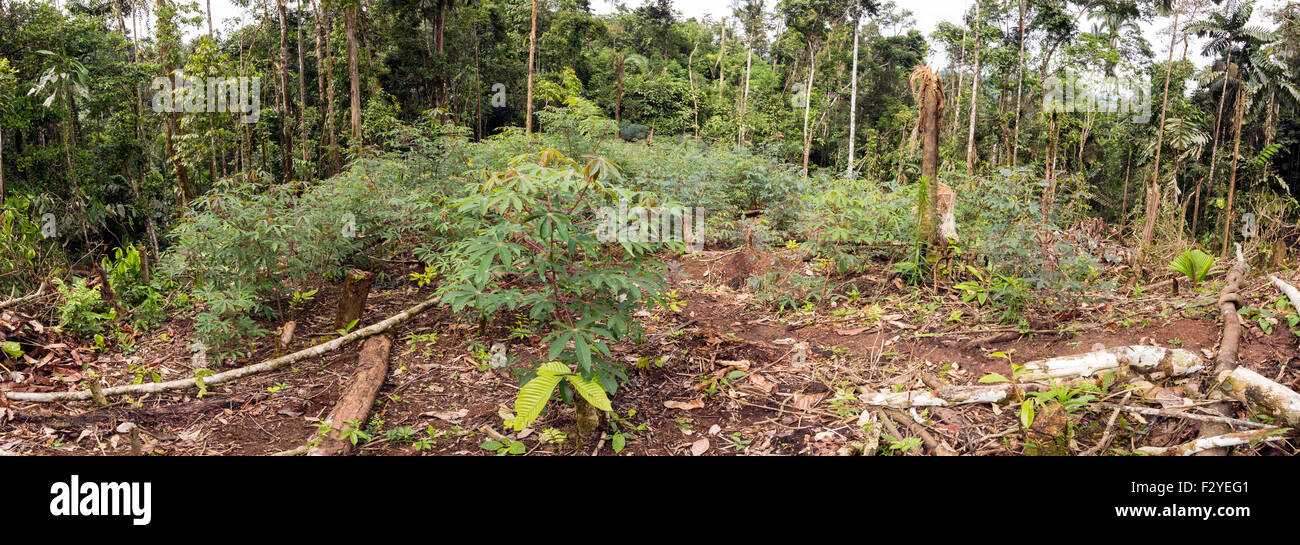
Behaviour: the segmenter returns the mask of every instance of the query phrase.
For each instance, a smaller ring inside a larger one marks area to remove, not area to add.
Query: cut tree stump
[[[360,319],[363,313],[370,288],[375,277],[374,273],[357,269],[352,269],[346,273],[342,291],[338,304],[334,326],[335,329],[343,329],[355,321]]]
[[[358,357],[358,367],[327,420],[332,426],[332,431],[308,452],[308,456],[345,456],[351,453],[353,446],[350,441],[343,439],[344,431],[352,427],[351,421],[363,427],[370,409],[387,375],[392,338],[386,334],[370,338],[363,345]]]

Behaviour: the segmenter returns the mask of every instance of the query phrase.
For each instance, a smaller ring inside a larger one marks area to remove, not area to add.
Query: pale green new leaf
[[[597,382],[593,380],[587,380],[578,375],[570,375],[568,379],[570,383],[577,392],[593,406],[602,411],[608,412],[613,410],[610,402],[603,387]]]
[[[517,416],[506,424],[513,426],[516,431],[520,431],[536,420],[557,386],[565,374],[569,374],[569,369],[559,362],[549,362],[541,366],[538,370],[537,376],[521,387],[514,406],[514,410]]]

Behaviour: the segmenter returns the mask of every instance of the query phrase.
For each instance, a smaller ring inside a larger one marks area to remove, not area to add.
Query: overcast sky
[[[900,6],[911,11],[917,28],[928,36],[942,20],[960,24],[962,16],[973,0],[895,0]],[[682,16],[700,18],[710,14],[715,21],[722,15],[730,16],[732,0],[673,0],[674,9]],[[1153,22],[1144,22],[1142,26],[1147,40],[1152,43],[1158,59],[1164,58],[1168,48],[1168,37],[1161,39],[1158,35],[1158,30],[1167,28],[1171,21],[1167,18],[1160,18]],[[220,28],[242,17],[250,21],[252,16],[245,14],[229,0],[211,0],[211,6]],[[1273,26],[1268,13],[1285,4],[1287,0],[1257,0],[1251,24]],[[632,10],[640,6],[645,0],[623,0],[617,3],[606,0],[591,0],[592,9],[597,13],[611,13],[620,2]],[[1188,54],[1199,66],[1205,66],[1211,59],[1201,58],[1199,45],[1194,38]],[[930,64],[941,67],[947,64],[947,59],[940,50],[932,53],[928,60]],[[206,26],[186,28],[186,37],[193,37],[206,32]],[[777,0],[768,0],[769,11],[774,8]],[[292,1],[289,9],[297,9],[297,1]],[[1088,28],[1089,22],[1085,21],[1080,24],[1080,28]],[[199,0],[201,10],[205,8],[204,0]]]

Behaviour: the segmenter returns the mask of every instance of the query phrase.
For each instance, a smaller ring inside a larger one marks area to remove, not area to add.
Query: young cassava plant
[[[522,313],[540,328],[541,344],[548,347],[545,363],[525,375],[516,406],[517,416],[507,423],[520,430],[538,418],[558,385],[564,400],[573,402],[578,413],[579,434],[586,436],[597,427],[600,411],[611,410],[606,393],[612,394],[627,377],[622,365],[614,361],[609,344],[623,340],[640,329],[631,315],[643,305],[663,305],[662,266],[649,258],[652,252],[681,248],[681,242],[645,242],[666,237],[618,236],[616,244],[602,242],[598,226],[609,232],[597,208],[631,202],[634,207],[669,206],[651,194],[612,187],[604,182],[620,175],[616,165],[600,157],[581,165],[553,149],[514,158],[507,170],[490,174],[479,189],[458,203],[455,230],[463,235],[444,249],[423,277],[442,272],[441,301],[453,311],[474,310],[482,327],[499,313]]]

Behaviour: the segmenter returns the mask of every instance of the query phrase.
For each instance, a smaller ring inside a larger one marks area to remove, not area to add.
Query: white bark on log
[[[1192,352],[1182,349],[1171,349],[1153,346],[1137,345],[1110,348],[1105,350],[1076,355],[1053,358],[1026,363],[1027,372],[1020,377],[1023,381],[1033,381],[1062,378],[1086,377],[1109,370],[1130,369],[1153,380],[1175,376],[1182,376],[1204,369],[1204,362]]]
[[[385,320],[324,343],[274,359],[208,376],[203,379],[205,385],[213,385],[260,373],[277,369],[295,362],[325,354],[351,343],[386,331],[435,306],[439,301],[439,297],[433,297]],[[104,396],[154,393],[188,388],[196,386],[195,377],[164,382],[126,385],[103,389]],[[29,392],[3,392],[9,400],[33,402],[59,402],[91,399],[90,390],[68,392],[37,393]]]
[[[1265,413],[1275,418],[1278,423],[1292,427],[1300,427],[1300,394],[1245,367],[1239,367],[1231,371],[1221,374],[1219,389],[1232,398],[1245,404],[1257,413]]]
[[[1269,276],[1270,280],[1287,296],[1296,312],[1300,314],[1300,290],[1288,283],[1274,276]]]
[[[1232,433],[1205,438],[1201,438],[1179,445],[1168,447],[1139,447],[1136,452],[1154,456],[1190,456],[1207,450],[1258,443],[1262,441],[1276,441],[1284,439],[1277,429],[1266,429],[1247,432]]]
[[[966,404],[998,403],[1007,398],[1013,389],[1013,385],[1008,383],[990,385],[948,386],[932,391],[914,391],[867,393],[859,395],[860,401],[868,405],[903,409],[914,407],[937,406],[950,406]]]

